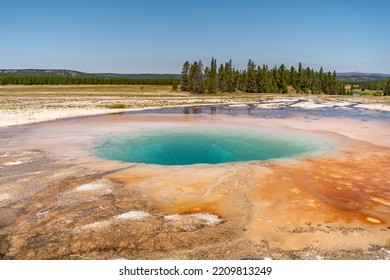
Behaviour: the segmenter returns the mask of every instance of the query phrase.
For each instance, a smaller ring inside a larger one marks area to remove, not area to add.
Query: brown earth
[[[388,122],[372,120],[362,122],[357,120],[324,118],[310,121],[303,118],[284,120],[261,119],[212,115],[114,115],[5,128],[1,130],[0,167],[0,257],[4,259],[261,259],[390,259],[390,146],[388,142],[390,129]],[[211,165],[173,166],[130,164],[98,159],[90,151],[91,143],[100,135],[123,132],[130,129],[170,127],[178,125],[203,126],[218,125],[236,127],[292,129],[320,135],[340,145],[338,150],[322,156],[263,162],[235,163]]]

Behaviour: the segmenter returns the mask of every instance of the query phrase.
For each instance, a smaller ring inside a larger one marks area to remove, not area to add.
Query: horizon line
[[[0,68],[0,71],[24,70],[43,70],[64,71],[72,71],[87,74],[110,74],[131,75],[148,74],[169,75],[179,75],[182,73],[172,73],[166,72],[162,73],[154,72],[134,72],[130,73],[128,72],[124,73],[120,72],[86,72],[79,70],[70,69],[62,68]],[[337,72],[335,73],[342,74],[371,74],[386,75],[390,76],[390,73],[374,72],[349,71],[338,72],[337,70],[333,70]],[[326,72],[333,72],[331,71],[323,71]],[[270,65],[265,64],[268,66]]]

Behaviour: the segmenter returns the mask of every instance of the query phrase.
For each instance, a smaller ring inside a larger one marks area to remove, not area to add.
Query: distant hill
[[[134,74],[128,74],[106,73],[87,73],[73,70],[55,69],[0,69],[0,76],[50,76],[73,77],[91,77],[114,78],[118,78],[141,79],[169,79],[171,78],[176,79],[180,79],[180,74],[154,74],[150,73]]]
[[[337,73],[337,76],[339,80],[348,82],[349,81],[357,82],[370,81],[381,81],[386,80],[389,76],[390,78],[390,74],[374,73],[369,73],[351,72],[348,72],[344,73]]]
[[[0,69],[0,76],[50,76],[73,77],[91,77],[114,78],[144,79],[171,79],[169,78],[178,79],[182,78],[180,74],[155,74],[151,73],[129,74],[107,73],[87,73],[73,70],[59,69]],[[382,81],[387,79],[390,75],[390,74],[374,73],[347,72],[343,73],[336,73],[339,80],[347,82],[352,81],[356,82],[373,81]]]
[[[3,76],[52,76],[73,77],[85,77],[93,75],[94,74],[90,74],[72,70],[62,70],[64,69],[59,70],[55,69],[5,69],[1,70],[0,68],[0,75]]]

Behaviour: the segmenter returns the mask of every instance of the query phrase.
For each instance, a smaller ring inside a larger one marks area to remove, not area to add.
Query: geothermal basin
[[[305,133],[298,133],[293,131],[265,129],[251,129],[233,128],[213,126],[214,127],[185,127],[135,131],[112,137],[106,137],[100,146],[96,147],[96,153],[99,157],[127,162],[168,165],[213,164],[232,162],[241,162],[313,155],[316,152],[325,151],[331,148],[330,143],[318,137]]]
[[[0,129],[0,257],[4,259],[219,259],[385,259],[390,257],[390,129],[388,112],[335,108],[327,110],[275,109],[264,109],[262,104],[233,106],[176,108],[69,119]]]

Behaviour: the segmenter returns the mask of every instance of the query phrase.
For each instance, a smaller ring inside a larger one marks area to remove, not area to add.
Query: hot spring
[[[291,131],[264,129],[247,129],[199,127],[186,128],[150,129],[138,130],[104,138],[100,140],[98,146],[94,149],[97,156],[101,158],[133,163],[169,165],[214,164],[232,162],[240,162],[289,158],[304,156],[320,155],[331,149],[332,145],[325,139],[309,133],[300,133]]]

